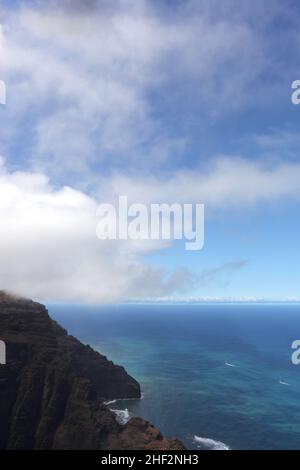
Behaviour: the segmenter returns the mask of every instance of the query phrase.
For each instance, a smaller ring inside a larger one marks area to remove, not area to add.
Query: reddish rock
[[[106,443],[106,448],[112,450],[126,450],[130,449],[141,450],[147,449],[148,450],[184,450],[184,447],[180,441],[176,439],[164,438],[160,432],[150,423],[141,419],[141,418],[136,417],[131,419],[123,429],[119,430],[117,434],[111,433]]]

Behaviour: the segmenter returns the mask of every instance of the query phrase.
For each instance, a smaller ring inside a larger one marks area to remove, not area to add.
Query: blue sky
[[[299,258],[300,142],[299,131],[300,107],[291,104],[291,83],[299,77],[300,64],[299,1],[257,1],[181,1],[131,0],[78,2],[2,2],[0,11],[3,30],[0,46],[2,75],[7,85],[8,104],[1,109],[0,152],[2,159],[0,179],[2,230],[1,237],[0,279],[2,286],[36,298],[51,300],[104,302],[141,298],[196,296],[276,299],[299,298]],[[175,243],[167,248],[162,244],[102,243],[95,237],[95,209],[99,203],[113,201],[120,194],[126,194],[134,202],[183,202],[204,203],[206,207],[206,241],[203,251],[188,253],[183,248],[183,243]]]

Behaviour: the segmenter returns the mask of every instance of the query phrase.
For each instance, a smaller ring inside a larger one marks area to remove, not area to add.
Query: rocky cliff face
[[[167,450],[183,448],[179,441],[165,438],[149,423],[135,417],[123,427],[116,421],[115,416],[103,403],[103,399],[124,398],[140,398],[140,385],[121,367],[115,365],[106,358],[67,334],[65,330],[50,318],[44,306],[31,301],[12,297],[4,293],[0,293],[0,339],[5,341],[7,349],[7,365],[0,365],[0,449],[163,449]]]

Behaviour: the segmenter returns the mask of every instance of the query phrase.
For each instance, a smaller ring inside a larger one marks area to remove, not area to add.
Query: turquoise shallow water
[[[165,434],[180,437],[188,448],[222,448],[222,443],[233,449],[300,449],[300,366],[294,366],[291,361],[291,343],[296,339],[300,339],[300,305],[280,304],[203,304],[199,305],[125,305],[105,307],[70,306],[48,305],[50,313],[74,335],[120,364],[140,382],[143,393],[143,400],[121,401],[109,405],[120,410],[128,409],[129,415],[138,415],[150,420]]]

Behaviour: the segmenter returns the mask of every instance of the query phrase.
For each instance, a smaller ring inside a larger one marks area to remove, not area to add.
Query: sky
[[[0,77],[7,86],[7,104],[0,107],[0,287],[20,294],[49,301],[100,303],[163,298],[241,298],[283,300],[300,298],[299,236],[300,172],[300,107],[291,104],[292,82],[300,78],[300,6],[297,0],[247,0],[171,0],[11,1],[0,0]],[[95,234],[97,205],[116,201],[119,195],[126,195],[131,203],[203,203],[205,207],[205,245],[201,251],[187,252],[183,242],[139,242],[115,240],[100,241]]]

